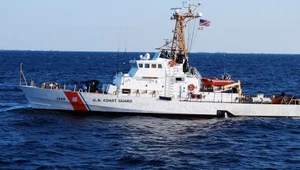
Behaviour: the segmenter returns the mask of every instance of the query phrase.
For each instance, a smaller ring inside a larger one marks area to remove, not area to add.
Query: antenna
[[[190,0],[188,1],[184,1],[182,2],[183,6],[183,8],[189,8],[190,6]],[[187,4],[189,1],[189,7],[186,7],[185,4]]]
[[[171,10],[173,10],[176,11],[174,10],[184,9],[181,7],[174,7],[176,8],[171,8]]]
[[[20,67],[20,87],[22,84],[22,79],[23,77],[26,87],[28,85],[27,82],[27,81],[23,72],[23,66],[22,68],[23,64],[21,62]]]
[[[122,25],[120,28],[120,32],[118,42],[118,46],[117,59],[117,63],[116,74],[118,74],[119,70],[119,57],[120,53],[119,55],[120,43],[122,29]]]
[[[178,10],[186,8],[196,7],[201,5],[201,2],[195,3],[191,3],[191,0],[187,0],[189,1],[182,1],[182,7],[178,7],[172,8],[170,9],[176,11],[174,10]]]
[[[128,27],[129,26],[126,26],[125,33],[125,55],[127,51],[127,37],[128,31],[127,33]]]
[[[183,9],[183,7],[173,7],[175,8],[171,8],[171,10],[176,11],[181,10],[179,9]],[[182,3],[184,4],[185,3],[188,1],[183,1]],[[185,5],[183,5],[183,6],[184,6]]]

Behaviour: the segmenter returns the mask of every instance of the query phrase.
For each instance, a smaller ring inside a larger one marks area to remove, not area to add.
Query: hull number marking
[[[58,97],[55,99],[60,100],[66,100],[66,98],[62,97]]]

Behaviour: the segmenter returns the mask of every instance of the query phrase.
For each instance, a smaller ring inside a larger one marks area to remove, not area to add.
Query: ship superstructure
[[[218,87],[213,85],[209,86],[202,83],[202,77],[195,67],[189,67],[188,58],[188,53],[186,44],[185,29],[188,22],[194,19],[200,18],[203,14],[199,13],[195,13],[195,10],[202,4],[198,3],[199,4],[193,4],[183,5],[183,8],[173,8],[174,12],[170,20],[175,20],[175,27],[173,31],[173,36],[172,40],[168,40],[162,47],[158,48],[159,51],[150,59],[151,57],[149,53],[140,56],[140,60],[130,60],[131,68],[128,74],[117,74],[114,78],[113,84],[109,85],[104,85],[102,91],[109,94],[128,95],[133,95],[147,97],[159,97],[172,99],[172,98],[181,100],[192,99],[207,101],[216,101],[229,102],[238,101],[241,94],[241,87],[239,82],[234,83],[232,80],[230,84],[228,83]],[[186,9],[187,13],[180,13],[180,9]],[[219,92],[212,97],[210,93],[215,91]],[[220,94],[226,91],[227,93],[222,94],[222,98],[219,98]],[[227,94],[230,90],[231,94]],[[226,96],[230,95],[230,99]],[[218,80],[222,82],[223,80]]]

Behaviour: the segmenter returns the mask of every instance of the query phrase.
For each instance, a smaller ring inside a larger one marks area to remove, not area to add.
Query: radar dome
[[[147,54],[146,52],[145,57],[148,61],[150,58],[150,54],[148,53]]]

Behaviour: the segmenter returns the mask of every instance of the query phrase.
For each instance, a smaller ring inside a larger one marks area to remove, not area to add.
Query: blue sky
[[[136,0],[116,0],[112,1],[94,0],[82,1],[84,0],[0,0],[0,19],[1,23],[0,40],[0,49],[37,50],[87,51],[117,51],[119,47],[122,52],[126,46],[127,51],[145,51],[150,52],[164,43],[164,39],[171,38],[174,22],[170,20],[172,14],[171,7],[181,7],[182,1],[176,0],[151,0],[146,1]],[[202,0],[202,5],[198,11],[203,13],[203,18],[211,21],[211,26],[201,31],[197,31],[191,51],[196,52],[264,53],[292,53],[300,54],[300,9],[300,0],[287,0],[283,1],[275,0]]]

